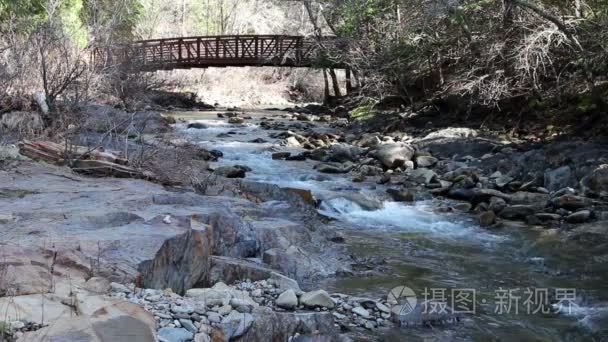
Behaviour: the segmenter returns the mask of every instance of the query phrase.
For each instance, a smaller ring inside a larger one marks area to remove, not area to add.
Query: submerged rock
[[[321,163],[316,166],[317,171],[323,173],[330,173],[334,174],[347,173],[353,168],[351,167],[345,167],[344,165],[338,164]]]
[[[245,178],[246,174],[246,170],[240,167],[234,166],[220,166],[214,170],[214,174],[215,174],[228,178]]]
[[[493,225],[496,221],[496,216],[494,212],[495,211],[486,211],[478,215],[478,219],[480,226],[485,227],[487,227]]]
[[[233,116],[235,117],[230,117],[228,121],[229,124],[243,124],[245,122],[244,118]]]
[[[392,198],[394,201],[399,202],[413,202],[415,199],[415,194],[413,191],[409,190],[400,190],[388,188],[386,191]]]
[[[207,125],[204,124],[199,122],[192,122],[194,123],[189,123],[187,126],[188,129],[204,129],[208,128]]]

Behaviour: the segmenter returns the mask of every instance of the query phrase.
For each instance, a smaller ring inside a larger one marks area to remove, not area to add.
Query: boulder
[[[91,277],[91,278],[87,280],[84,286],[86,289],[92,292],[97,293],[105,293],[109,291],[111,287],[110,283],[107,279],[99,277]]]
[[[559,221],[562,217],[561,215],[552,213],[536,213],[535,216],[538,219],[542,222],[551,221]]]
[[[549,199],[549,195],[541,193],[529,192],[523,191],[519,191],[514,193],[510,195],[510,204],[534,204],[542,206],[545,206]]]
[[[470,211],[472,209],[472,205],[471,203],[463,202],[462,203],[458,203],[454,205],[453,206],[454,209],[459,211],[466,212]]]
[[[416,157],[416,164],[418,167],[422,167],[426,168],[434,166],[438,161],[438,159],[431,156],[420,156]]]
[[[301,197],[304,201],[306,203],[312,206],[314,206],[316,202],[314,196],[310,190],[306,189],[295,188],[289,187],[285,187],[281,189],[284,189],[289,192],[293,193]]]
[[[158,331],[157,335],[162,341],[171,342],[190,342],[193,338],[193,333],[184,328],[178,328],[164,327]]]
[[[378,176],[384,173],[384,170],[380,167],[372,165],[363,165],[359,167],[359,171],[362,175],[367,176]]]
[[[503,188],[513,181],[514,179],[513,177],[507,176],[500,176],[494,180],[495,183],[498,188]]]
[[[247,292],[235,289],[221,282],[220,282],[209,288],[192,288],[186,291],[185,296],[188,297],[193,298],[204,303],[209,306],[214,305],[225,305],[229,303],[231,299],[235,298],[254,306],[258,304],[251,298]]]
[[[212,271],[209,279],[210,283],[217,283],[223,281],[230,283],[247,279],[254,281],[270,279],[268,281],[272,281],[279,290],[285,290],[292,289],[297,293],[301,292],[298,283],[293,279],[287,277],[271,269],[264,267],[258,263],[253,262],[241,259],[218,256],[212,256]]]
[[[292,341],[298,340],[292,336],[300,334],[300,338],[304,335],[313,334],[313,341],[337,341],[337,339],[330,339],[337,334],[338,330],[334,325],[334,320],[332,315],[328,312],[302,312],[304,313],[280,312],[274,311],[270,308],[261,306],[253,310],[254,323],[245,335],[240,339],[243,341]]]
[[[546,171],[544,175],[544,187],[550,191],[556,191],[563,188],[574,186],[578,183],[572,169],[568,166],[561,166],[561,167],[551,170]]]
[[[358,147],[339,143],[341,144],[334,144],[330,146],[328,151],[327,158],[328,161],[341,163],[348,162],[353,162],[358,160],[360,155],[364,151]]]
[[[592,193],[601,196],[608,196],[608,164],[603,164],[598,167],[592,171],[588,178],[587,182],[588,190]]]
[[[39,303],[35,308],[37,316],[41,315],[39,308],[44,306],[45,310],[44,317],[44,323],[52,322],[48,326],[34,332],[26,333],[22,339],[26,341],[40,341],[44,342],[61,341],[140,342],[151,342],[155,340],[156,323],[153,316],[138,305],[96,295],[90,296],[78,293],[73,300],[75,308],[66,308],[62,317],[51,317],[54,298],[50,296],[42,302],[39,295]],[[79,313],[77,317],[73,315],[74,310]],[[32,317],[32,321],[38,321],[36,317]],[[27,318],[23,315],[22,320]]]
[[[324,308],[333,309],[335,304],[328,293],[323,290],[317,290],[315,291],[307,292],[302,295],[300,299],[300,303],[305,306],[309,308],[324,307]]]
[[[206,225],[202,224],[193,218],[191,218],[190,226],[191,228],[184,233],[165,240],[153,259],[144,261],[139,264],[138,270],[140,274],[142,285],[147,288],[170,288],[177,293],[182,293],[187,289],[195,285],[196,283],[207,279],[210,266],[210,261],[209,257],[212,251],[211,240],[212,242],[211,231]]]
[[[589,221],[593,213],[589,210],[581,210],[566,216],[565,220],[570,223],[583,223]]]
[[[390,169],[398,167],[403,165],[407,161],[411,161],[413,156],[415,152],[414,148],[407,144],[403,143],[385,143],[377,146],[373,156],[380,161],[384,166]]]
[[[499,214],[500,217],[508,219],[525,219],[526,217],[534,214],[536,210],[536,207],[529,205],[509,205],[502,210]]]
[[[457,182],[465,177],[471,178],[474,182],[478,179],[481,172],[481,170],[475,167],[460,167],[455,170],[447,172],[443,175],[443,179],[452,182]]]
[[[503,198],[497,197],[491,197],[489,203],[488,209],[496,213],[501,211],[507,206],[506,202]]]
[[[364,317],[362,318],[368,319],[370,318],[370,314],[369,311],[362,307],[358,306],[354,308],[353,307],[352,312],[359,316]]]
[[[240,313],[251,313],[251,312],[256,305],[254,305],[248,301],[242,300],[238,298],[232,298],[230,301],[230,306]]]
[[[566,194],[561,196],[553,198],[550,203],[556,208],[563,208],[569,210],[575,210],[583,208],[591,205],[592,203],[590,199],[583,197],[570,194]]]
[[[409,174],[409,178],[413,181],[418,183],[429,184],[433,182],[433,181],[437,176],[435,172],[429,169],[425,168],[417,168],[419,169],[412,170]]]
[[[290,289],[280,294],[276,301],[276,305],[281,308],[285,309],[292,310],[296,308],[298,304],[298,299],[294,291],[295,290]]]
[[[248,313],[240,313],[236,311],[232,311],[227,316],[223,318],[220,326],[224,336],[225,340],[230,341],[234,340],[244,335],[251,327],[253,323],[253,316]]]
[[[356,142],[357,145],[361,147],[373,147],[371,148],[378,146],[382,142],[377,135],[378,134],[371,134],[365,133],[367,134],[363,134],[361,138]]]
[[[285,138],[285,146],[290,147],[300,147],[301,145],[301,144],[296,137],[292,136]]]

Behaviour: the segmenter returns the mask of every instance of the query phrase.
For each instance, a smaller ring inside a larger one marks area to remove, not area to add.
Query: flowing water
[[[191,140],[207,148],[223,151],[224,156],[218,162],[223,165],[245,164],[253,170],[247,174],[247,179],[310,190],[321,203],[319,210],[322,214],[335,218],[343,227],[351,253],[362,259],[380,260],[381,272],[370,271],[367,277],[337,277],[314,283],[315,287],[358,296],[385,297],[395,286],[407,286],[415,292],[418,300],[433,299],[440,302],[445,297],[447,308],[460,303],[463,311],[475,311],[462,314],[461,322],[430,327],[416,326],[379,330],[364,337],[390,341],[428,340],[497,341],[572,341],[603,340],[592,332],[598,329],[606,330],[608,321],[608,279],[605,267],[590,266],[585,259],[562,250],[559,240],[552,240],[550,231],[538,231],[525,227],[496,230],[487,230],[476,226],[469,217],[436,212],[440,203],[431,201],[421,202],[411,205],[387,201],[383,195],[385,188],[372,183],[353,183],[345,175],[329,175],[316,172],[311,161],[272,160],[271,154],[276,151],[301,152],[298,148],[282,147],[267,134],[274,132],[259,128],[260,117],[265,116],[280,120],[280,112],[247,112],[254,118],[243,125],[230,125],[215,112],[192,112],[175,114],[185,120],[205,123],[207,129],[187,129],[184,122],[176,124]],[[475,294],[475,301],[459,301],[455,294]],[[266,143],[249,142],[257,138],[266,139]],[[382,203],[376,207],[367,205],[369,201]],[[560,311],[555,303],[561,299],[563,304]]]

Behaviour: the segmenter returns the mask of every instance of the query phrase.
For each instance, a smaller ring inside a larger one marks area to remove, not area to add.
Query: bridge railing
[[[218,66],[242,66],[246,65],[275,66],[309,66],[316,55],[317,45],[313,39],[300,36],[272,35],[237,35],[235,36],[219,36],[189,37],[147,40],[108,49],[96,49],[93,53],[93,63],[97,65],[112,65],[126,62],[142,69],[182,68]]]

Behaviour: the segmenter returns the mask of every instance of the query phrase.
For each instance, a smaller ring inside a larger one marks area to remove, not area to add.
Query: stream
[[[452,301],[467,305],[465,311],[475,311],[461,314],[461,322],[428,327],[385,328],[362,334],[363,338],[390,341],[430,340],[455,341],[571,341],[594,340],[593,331],[608,326],[608,280],[586,266],[585,261],[566,253],[559,253],[559,244],[540,244],[545,232],[516,227],[497,230],[489,230],[478,227],[471,218],[460,214],[439,212],[437,208],[447,203],[434,200],[405,204],[386,200],[385,187],[371,182],[353,183],[347,175],[322,174],[312,168],[318,162],[273,160],[271,154],[278,151],[301,152],[301,148],[280,146],[269,134],[277,131],[262,129],[259,125],[262,116],[280,120],[281,111],[247,111],[246,115],[251,116],[243,125],[232,125],[212,112],[181,112],[174,115],[186,121],[203,123],[207,129],[188,129],[185,121],[176,124],[177,128],[194,142],[206,148],[223,151],[219,165],[246,165],[253,170],[247,173],[247,179],[290,187],[310,190],[320,202],[319,213],[335,218],[341,228],[350,252],[358,257],[382,260],[382,272],[371,272],[365,277],[335,277],[303,285],[351,295],[384,298],[395,286],[407,286],[415,292],[418,303],[424,298],[438,300],[445,298],[448,307],[452,307]],[[383,202],[380,208],[370,209],[354,198]],[[456,295],[462,293],[475,294],[475,302],[456,301]],[[265,143],[249,142],[257,138],[265,139]]]

